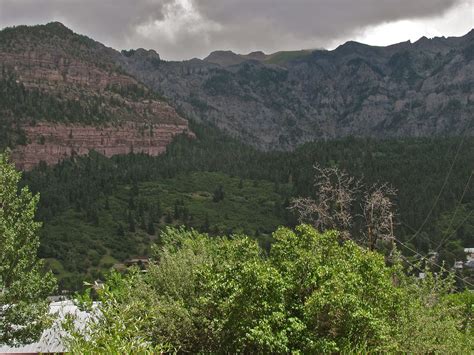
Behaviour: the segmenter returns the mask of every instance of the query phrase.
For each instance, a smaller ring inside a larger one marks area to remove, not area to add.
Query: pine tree
[[[155,205],[155,221],[158,222],[159,222],[161,218],[163,213],[162,210],[160,201],[158,200]]]
[[[147,233],[150,235],[155,235],[155,228],[153,222],[150,220],[147,227]]]
[[[224,199],[224,192],[223,187],[224,186],[220,185],[214,190],[213,197],[213,202],[218,202]]]
[[[122,236],[122,238],[125,234],[125,232],[122,224],[120,222],[117,227],[117,229],[116,233],[118,236]]]
[[[147,225],[145,221],[145,217],[143,216],[141,216],[140,221],[140,228],[143,230],[147,230]]]
[[[174,212],[173,217],[175,220],[179,219],[180,215],[180,210],[178,205],[178,201],[176,201],[174,207]]]
[[[210,226],[209,217],[207,213],[206,213],[204,222],[202,226],[201,227],[201,231],[203,232],[207,232],[205,233],[209,232],[210,228]]]
[[[129,230],[129,231],[133,233],[134,231],[135,233],[135,221],[130,211],[128,213]]]

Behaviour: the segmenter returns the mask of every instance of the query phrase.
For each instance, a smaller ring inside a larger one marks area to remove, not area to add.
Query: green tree
[[[149,340],[152,336],[152,321],[155,317],[149,312],[149,316],[143,317],[154,305],[152,293],[141,276],[139,269],[135,268],[130,271],[126,278],[122,277],[119,273],[114,272],[109,275],[107,283],[98,292],[98,299],[101,303],[100,311],[102,316],[91,319],[83,329],[76,329],[74,316],[68,315],[62,325],[69,334],[64,340],[72,353],[102,353],[106,354],[149,353],[156,353],[171,352],[176,349],[161,345],[154,345]],[[91,292],[87,292],[77,300],[79,307],[93,312]],[[128,305],[126,312],[121,308],[124,304]]]
[[[155,230],[154,224],[151,218],[150,217],[147,227],[147,233],[150,235],[155,235],[156,231]]]
[[[131,212],[129,210],[128,213],[128,217],[129,231],[133,233],[134,233],[136,228],[135,227],[135,219],[133,217]]]
[[[272,235],[275,240],[269,254],[264,253],[256,241],[246,236],[212,237],[190,230],[168,228],[161,235],[161,244],[153,249],[153,259],[146,274],[133,269],[124,275],[113,273],[99,293],[101,316],[93,318],[84,330],[71,329],[71,352],[128,352],[155,351],[159,349],[197,353],[263,353],[394,352],[400,351],[410,353],[439,352],[468,353],[472,346],[472,297],[454,298],[447,296],[452,290],[452,280],[427,272],[427,280],[421,281],[402,273],[400,265],[386,267],[383,255],[362,247],[350,240],[345,240],[336,232],[322,233],[307,225],[302,225],[293,230],[281,228]]]
[[[21,175],[8,160],[8,155],[0,154],[0,342],[13,345],[35,341],[49,322],[51,318],[47,316],[49,304],[47,297],[56,289],[56,282],[51,272],[45,274],[42,272],[43,264],[37,257],[37,252],[39,245],[38,231],[41,225],[34,220],[39,195],[33,196],[26,186],[18,192],[18,185]]]
[[[222,185],[220,185],[214,190],[213,195],[213,202],[218,202],[224,199],[225,194]]]

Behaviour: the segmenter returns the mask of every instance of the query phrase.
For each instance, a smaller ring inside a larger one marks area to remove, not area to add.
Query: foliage
[[[275,242],[267,255],[252,238],[242,235],[227,237],[210,237],[192,230],[166,228],[161,237],[161,245],[154,246],[154,260],[145,273],[132,269],[123,275],[112,273],[104,287],[98,290],[100,303],[96,315],[85,332],[77,329],[71,329],[71,350],[75,352],[89,352],[105,351],[114,352],[165,349],[183,352],[237,353],[280,353],[297,352],[314,353],[362,351],[393,351],[414,352],[439,351],[466,352],[472,344],[472,335],[466,325],[466,308],[451,305],[464,300],[450,299],[451,281],[431,274],[422,282],[402,273],[399,264],[389,267],[385,265],[383,256],[361,247],[349,240],[344,240],[335,232],[320,233],[308,225],[300,225],[294,231],[282,227],[274,233]],[[430,321],[429,326],[422,327],[422,321]]]
[[[125,189],[137,185],[144,187],[139,196],[150,194],[162,204],[163,224],[186,224],[203,231],[221,234],[240,232],[259,235],[262,242],[268,244],[267,235],[279,224],[295,226],[295,216],[286,208],[293,196],[309,196],[313,194],[314,173],[312,166],[316,164],[323,168],[337,167],[358,179],[363,177],[367,186],[372,186],[381,181],[386,181],[397,190],[394,208],[398,213],[394,230],[397,240],[410,241],[402,251],[409,256],[413,249],[422,254],[437,248],[441,258],[452,264],[463,247],[469,247],[474,193],[473,184],[466,184],[471,173],[471,162],[474,157],[474,139],[466,137],[461,146],[458,138],[384,140],[348,139],[307,144],[293,152],[260,152],[224,135],[214,128],[193,123],[191,128],[197,135],[196,140],[178,136],[161,157],[151,157],[140,154],[114,157],[107,159],[95,153],[63,162],[50,168],[43,165],[25,174],[22,184],[28,184],[33,192],[41,192],[38,215],[48,232],[42,240],[41,256],[57,258],[46,250],[54,248],[60,257],[72,264],[77,264],[82,271],[70,267],[64,272],[60,267],[55,270],[69,279],[64,287],[70,289],[79,284],[84,270],[97,267],[81,265],[90,257],[66,254],[91,245],[104,256],[99,270],[139,252],[129,246],[136,243],[142,249],[150,238],[116,238],[115,234],[121,228],[128,232],[130,221],[126,205],[130,198]],[[197,178],[194,172],[215,172],[245,180],[245,188],[240,192],[229,179],[211,179],[206,183],[206,175]],[[220,185],[224,186],[225,198],[220,202],[207,206],[207,192],[211,194]],[[188,209],[189,215],[188,222],[180,218],[173,220],[174,206],[177,200],[186,202],[178,207],[180,215]],[[115,257],[97,247],[96,238],[100,243],[109,239],[116,252]],[[135,227],[140,227],[141,219],[132,215]],[[247,206],[263,213],[247,214]],[[99,226],[93,225],[94,215],[98,216]],[[447,174],[448,168],[454,161],[452,172]],[[108,197],[110,210],[104,208]],[[270,189],[280,196],[275,198]],[[141,197],[135,195],[135,204]],[[421,226],[421,232],[412,238]],[[104,262],[112,256],[115,260]],[[145,226],[148,218],[145,210]],[[276,204],[272,209],[270,200]],[[179,186],[187,187],[181,191]]]
[[[42,272],[43,264],[37,257],[37,250],[39,245],[38,230],[42,225],[34,220],[39,195],[33,196],[26,187],[18,191],[17,187],[21,176],[8,161],[8,155],[0,154],[0,342],[12,345],[27,343],[35,340],[40,336],[42,331],[49,323],[50,319],[46,316],[49,304],[46,298],[55,290],[55,280],[50,272],[45,274]]]
[[[270,64],[286,64],[287,62],[301,59],[311,55],[312,50],[300,50],[296,51],[283,51],[277,52],[268,56],[264,61],[265,63]]]
[[[220,234],[243,233],[254,236],[268,249],[272,231],[285,221],[285,197],[275,191],[274,184],[264,181],[258,182],[258,186],[254,186],[254,181],[246,179],[242,181],[242,188],[238,187],[240,180],[221,173],[200,173],[181,175],[170,179],[125,185],[118,185],[106,197],[102,195],[92,206],[84,209],[73,206],[52,217],[42,230],[40,252],[57,276],[62,289],[75,290],[81,287],[83,280],[91,282],[97,279],[103,279],[103,273],[112,266],[130,258],[149,255],[149,247],[154,242],[158,242],[157,231],[168,225],[185,225],[215,235]],[[282,193],[289,187],[282,184],[279,189]],[[215,200],[213,194],[215,189],[219,198]],[[225,198],[220,197],[225,191]]]
[[[386,347],[389,343],[391,329],[401,306],[403,291],[395,287],[392,281],[394,270],[386,267],[382,256],[360,247],[351,241],[342,242],[336,233],[329,232],[322,234],[307,226],[299,226],[294,233],[286,229],[280,229],[275,236],[276,241],[271,250],[272,261],[285,277],[287,288],[287,298],[292,309],[292,315],[302,322],[306,328],[297,337],[299,344],[306,351],[340,351],[351,346],[358,346],[364,344],[374,350],[381,350],[381,346]]]
[[[472,297],[465,297],[463,301],[463,294],[454,294],[454,278],[453,274],[444,275],[440,273],[433,273],[426,269],[425,278],[414,282],[410,277],[401,277],[400,279],[409,296],[405,298],[401,316],[397,326],[395,335],[401,352],[416,353],[469,353],[474,348],[474,334],[472,330],[472,313],[468,309],[473,307]]]
[[[43,120],[57,122],[78,122],[92,124],[102,123],[114,119],[112,113],[103,108],[106,98],[102,96],[91,96],[87,98],[83,97],[80,102],[75,99],[67,98],[52,94],[36,88],[32,88],[26,89],[24,85],[18,81],[11,73],[5,73],[5,69],[2,67],[3,74],[0,74],[0,126],[2,130],[0,133],[0,149],[7,147],[13,147],[17,144],[27,144],[24,132],[21,128],[21,124],[33,124],[38,121]]]
[[[68,315],[62,325],[65,330],[70,333],[63,339],[72,353],[104,353],[108,354],[151,353],[157,353],[168,352],[173,349],[160,345],[153,345],[147,340],[150,336],[150,326],[154,320],[154,315],[147,312],[155,303],[149,288],[141,277],[138,270],[131,270],[127,278],[123,278],[117,273],[112,273],[107,284],[99,291],[100,311],[93,304],[88,292],[78,302],[82,309],[89,309],[91,315],[86,327],[80,329],[76,328],[74,316]]]

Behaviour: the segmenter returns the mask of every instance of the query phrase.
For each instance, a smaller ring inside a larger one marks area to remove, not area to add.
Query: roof
[[[47,352],[52,353],[61,352],[65,352],[66,350],[65,346],[61,338],[66,334],[62,331],[60,325],[65,318],[66,314],[72,314],[76,316],[76,323],[78,327],[83,327],[90,315],[90,314],[81,310],[70,300],[65,301],[53,302],[50,305],[50,313],[58,316],[52,327],[44,331],[39,341],[34,343],[16,347],[4,346],[0,345],[0,353],[38,353]]]

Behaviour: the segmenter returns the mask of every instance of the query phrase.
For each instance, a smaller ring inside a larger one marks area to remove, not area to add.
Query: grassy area
[[[63,288],[72,289],[77,288],[84,279],[91,281],[102,277],[102,273],[118,262],[131,258],[149,255],[151,245],[155,242],[159,242],[159,230],[168,225],[183,225],[213,234],[236,234],[243,233],[254,236],[268,246],[271,232],[285,221],[284,196],[289,188],[287,185],[278,185],[264,180],[243,180],[220,173],[198,172],[173,178],[128,185],[118,185],[112,195],[100,198],[92,211],[66,210],[43,227],[41,254],[47,257],[47,264],[57,276]]]
[[[311,54],[312,50],[299,50],[297,51],[280,51],[273,54],[268,57],[264,62],[268,64],[282,64],[289,61],[302,58]]]

